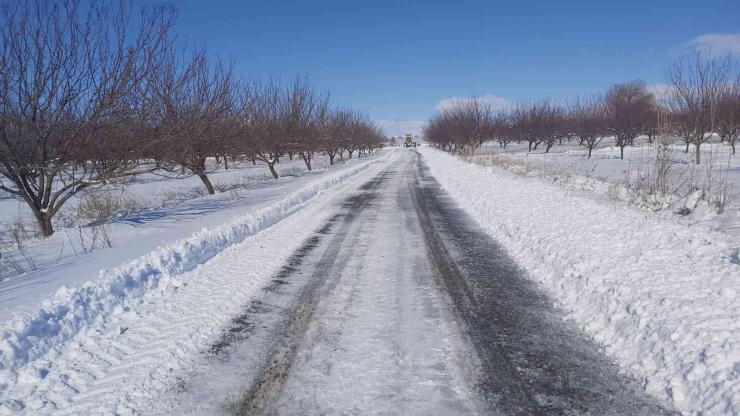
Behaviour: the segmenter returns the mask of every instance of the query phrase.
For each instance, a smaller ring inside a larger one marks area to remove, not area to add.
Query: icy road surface
[[[658,415],[670,413],[627,377],[581,331],[563,321],[563,315],[502,250],[446,194],[428,172],[423,159],[416,151],[397,149],[325,190],[278,222],[223,250],[192,270],[171,277],[136,301],[52,348],[50,352],[4,375],[12,382],[2,391],[0,413],[73,415],[82,414],[277,414],[281,415],[346,414],[448,415],[455,414],[554,415]]]
[[[173,400],[175,412],[257,414],[387,414],[646,415],[670,414],[625,376],[580,331],[562,322],[562,315],[485,234],[452,203],[430,175],[417,152],[407,150],[397,162],[390,165],[336,207],[336,213],[293,256],[258,301],[252,302],[212,351],[221,358],[216,365],[183,385],[183,393]],[[238,366],[247,386],[242,395],[231,396],[225,403],[204,404],[217,395],[211,385]]]

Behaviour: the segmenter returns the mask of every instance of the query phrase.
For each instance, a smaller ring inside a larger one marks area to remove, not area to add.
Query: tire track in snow
[[[382,414],[388,415],[477,414],[478,401],[467,386],[458,370],[457,354],[460,338],[451,321],[444,316],[424,250],[423,241],[407,188],[405,171],[413,169],[412,152],[407,152],[405,161],[398,163],[394,174],[378,192],[378,196],[352,227],[314,311],[314,316],[306,331],[280,397],[266,409],[265,414]]]
[[[317,300],[316,291],[324,282],[336,258],[353,222],[371,200],[375,197],[374,193],[376,189],[392,171],[387,167],[378,177],[370,181],[361,187],[362,193],[349,199],[348,204],[350,208],[319,262],[308,283],[295,303],[289,315],[288,325],[282,340],[268,359],[258,381],[247,393],[236,413],[240,415],[252,415],[259,414],[268,405],[278,397],[291,367],[297,349],[312,315]]]
[[[60,414],[127,413],[146,410],[151,411],[162,393],[178,387],[176,381],[184,369],[190,368],[203,357],[198,353],[206,352],[223,327],[237,315],[245,301],[255,296],[263,284],[268,284],[273,270],[277,270],[301,242],[302,235],[309,235],[324,222],[337,198],[344,199],[342,193],[353,189],[382,170],[391,159],[360,172],[352,179],[326,192],[330,195],[307,206],[297,213],[232,247],[190,272],[171,278],[163,288],[146,296],[138,307],[117,312],[110,325],[75,338],[55,357],[48,357],[53,364],[50,374],[35,386],[26,400],[26,414]]]
[[[634,381],[619,374],[616,366],[606,358],[584,334],[572,326],[565,324],[547,297],[524,276],[513,261],[507,257],[499,246],[473,225],[471,221],[446,195],[428,172],[421,158],[417,156],[418,169],[409,181],[409,187],[423,231],[428,256],[436,269],[440,287],[449,295],[452,311],[466,333],[483,369],[477,372],[477,387],[495,409],[511,415],[561,415],[584,414],[613,415],[642,415],[647,416],[672,414],[642,392]]]

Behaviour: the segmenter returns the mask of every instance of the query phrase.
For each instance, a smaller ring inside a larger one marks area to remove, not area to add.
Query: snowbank
[[[19,314],[0,329],[0,391],[28,375],[21,367],[49,353],[77,334],[103,327],[107,318],[113,313],[129,310],[142,302],[146,293],[156,288],[163,288],[169,284],[170,278],[192,270],[232,245],[272,225],[302,208],[319,194],[377,163],[385,161],[391,156],[388,154],[314,181],[277,203],[251,214],[238,217],[219,227],[205,228],[189,237],[164,246],[148,254],[110,271],[102,270],[98,279],[84,284],[80,287],[62,287],[52,298],[45,301],[42,309],[30,314]]]
[[[683,226],[632,207],[585,195],[570,195],[568,190],[537,179],[521,178],[503,170],[466,163],[437,150],[421,148],[432,173],[448,193],[536,279],[573,321],[594,337],[623,369],[642,379],[648,392],[673,404],[686,414],[718,415],[740,413],[740,292],[740,262],[737,249],[726,235]]]

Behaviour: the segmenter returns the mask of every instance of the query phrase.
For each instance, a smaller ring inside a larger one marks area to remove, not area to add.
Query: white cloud
[[[377,123],[385,132],[387,136],[405,136],[406,134],[421,135],[422,126],[426,121],[418,120],[390,120],[387,119],[383,120],[378,120]]]
[[[387,136],[392,136],[401,137],[407,134],[417,135],[421,136],[423,125],[427,122],[424,120],[398,120],[384,119],[376,121],[379,126],[383,128]],[[492,94],[477,97],[478,100],[491,104],[493,110],[510,107],[511,103],[505,99]],[[441,110],[450,106],[456,101],[471,99],[473,97],[450,97],[439,101],[435,106],[435,110]]]
[[[710,52],[722,55],[728,54],[733,55],[740,55],[740,34],[706,34],[697,37],[686,44],[700,51]]]
[[[492,109],[495,110],[511,107],[511,103],[504,98],[492,94],[488,94],[480,97],[476,97],[479,101],[483,102],[490,103]],[[435,105],[435,109],[439,111],[450,107],[454,102],[466,100],[473,97],[452,97],[450,98],[442,99]]]

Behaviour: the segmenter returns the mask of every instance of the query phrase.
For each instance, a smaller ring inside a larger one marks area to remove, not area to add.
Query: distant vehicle
[[[414,142],[411,134],[406,134],[405,139],[404,147],[408,148],[409,147],[416,147],[416,143]]]

